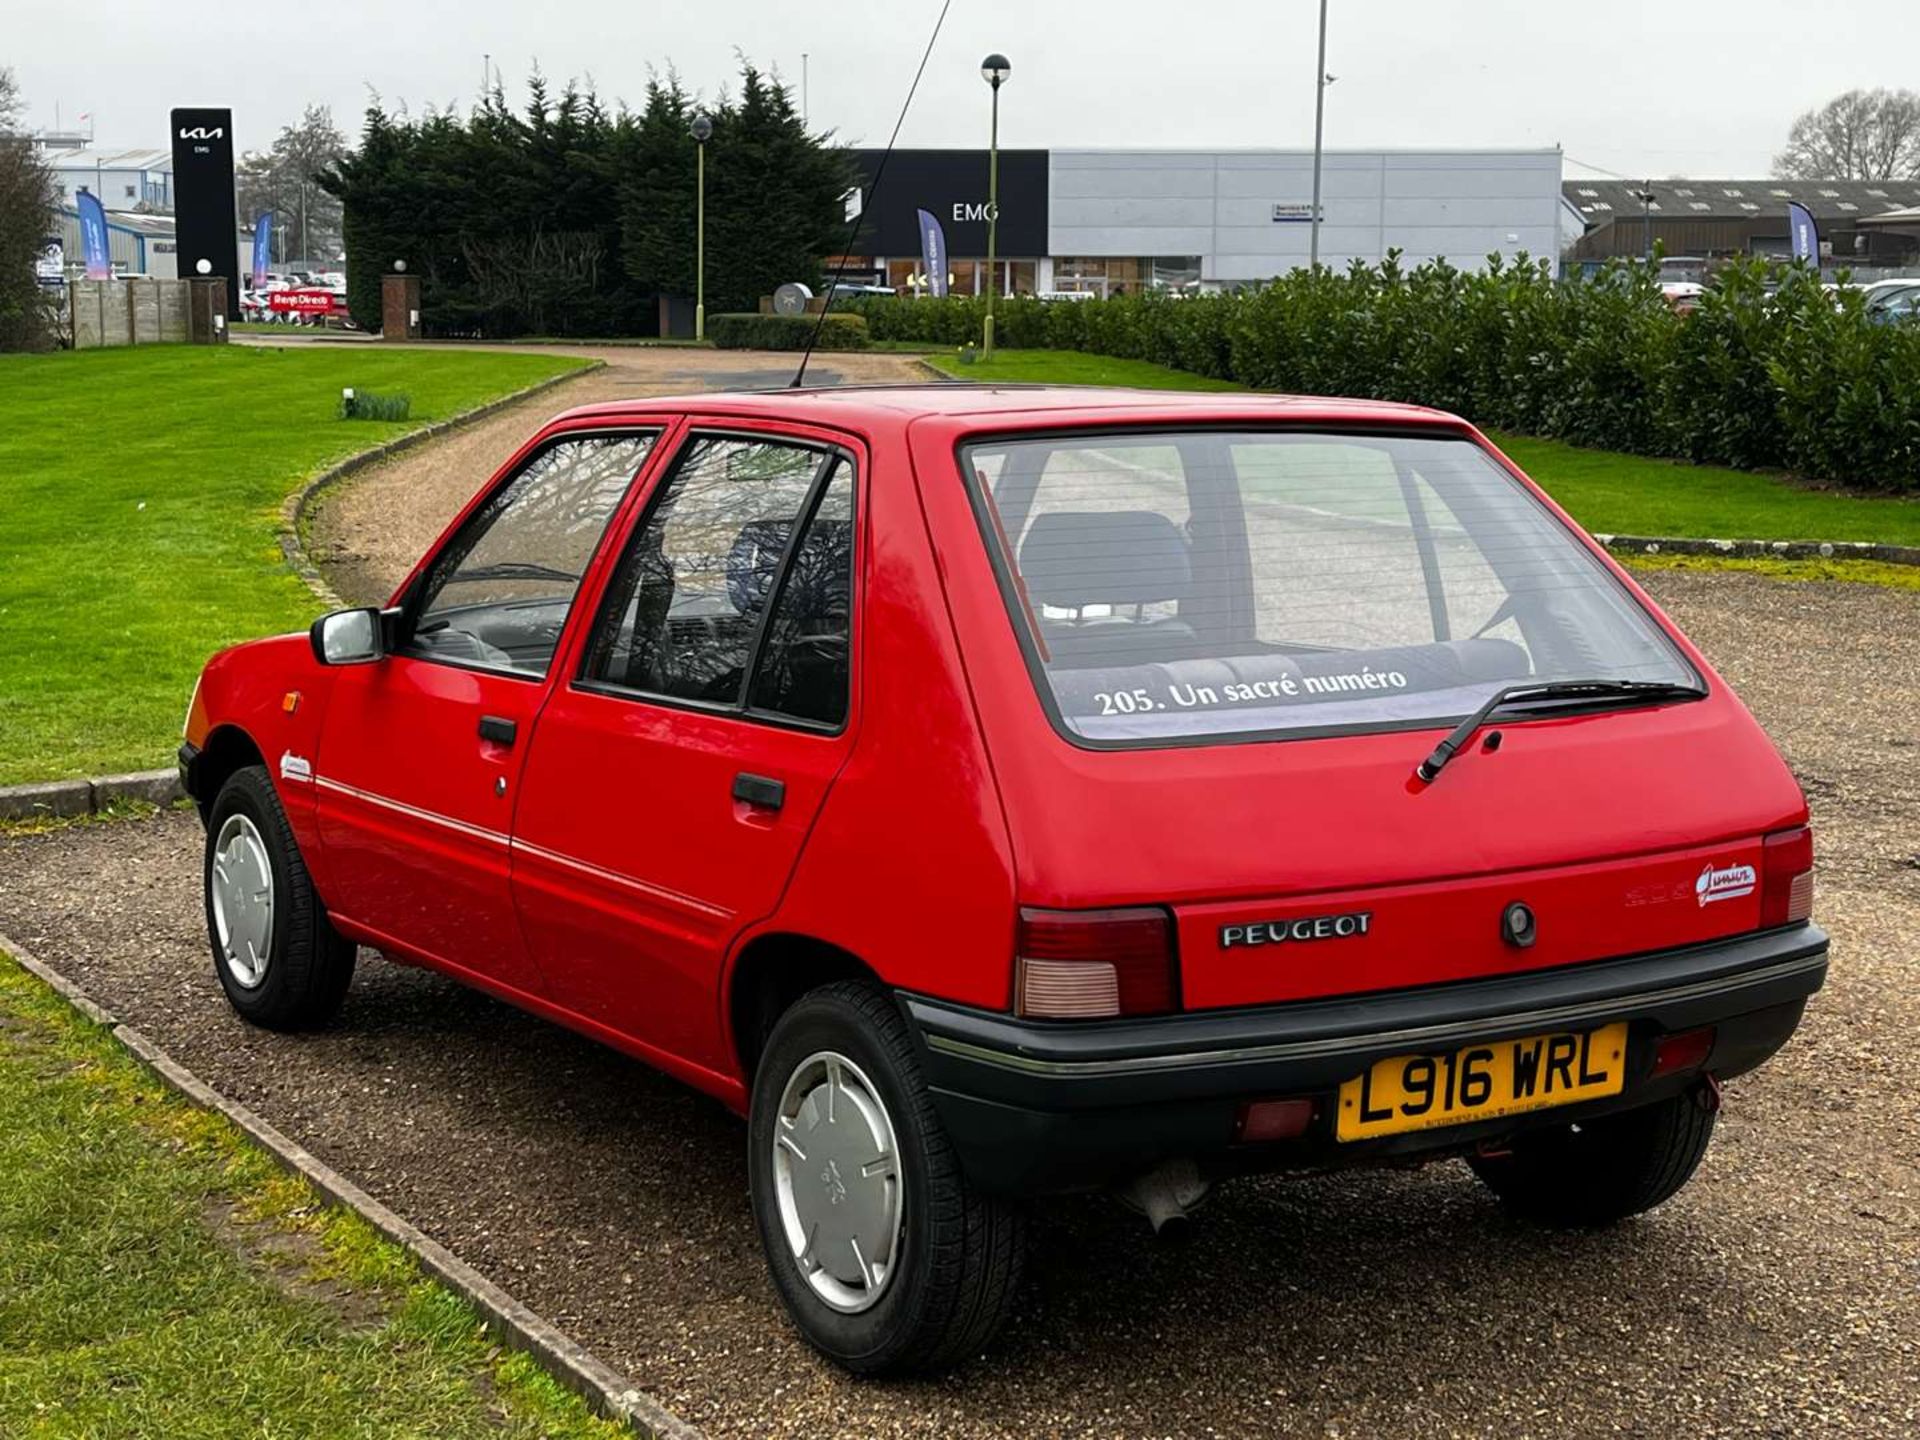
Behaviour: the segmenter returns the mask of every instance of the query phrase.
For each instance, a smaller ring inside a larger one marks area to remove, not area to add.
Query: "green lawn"
[[[1491,438],[1589,530],[1606,533],[1707,538],[1862,541],[1920,546],[1920,500],[1856,496],[1804,489],[1775,476],[1580,448],[1561,442],[1500,433]]]
[[[241,639],[301,627],[317,612],[313,596],[285,566],[276,541],[279,506],[304,477],[355,451],[586,362],[552,355],[334,347],[288,348],[157,346],[0,358],[0,783],[154,768],[169,763],[194,677],[210,652]],[[334,419],[340,389],[350,385],[411,395],[411,420],[393,424]]]
[[[238,1435],[300,1440],[498,1436],[506,1440],[612,1440],[632,1432],[597,1418],[524,1355],[503,1356],[482,1333],[475,1311],[419,1272],[407,1254],[279,1169],[224,1120],[183,1103],[25,971],[0,954],[0,1422],[0,1435],[27,1440],[225,1440]]]
[[[1774,476],[1578,448],[1563,442],[1497,434],[1494,441],[1590,530],[1606,533],[1711,538],[1864,541],[1920,546],[1920,500],[1852,496],[1803,489]],[[952,351],[933,352],[928,359],[954,378],[1215,391],[1241,388],[1140,361],[1118,360],[1066,351],[1000,351],[992,363],[962,364]]]

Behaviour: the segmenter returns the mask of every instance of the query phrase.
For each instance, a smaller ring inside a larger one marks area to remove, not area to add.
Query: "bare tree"
[[[332,166],[347,150],[346,141],[335,126],[328,106],[306,106],[300,123],[284,128],[268,151],[244,154],[237,168],[238,197],[245,221],[270,211],[276,224],[286,227],[281,259],[330,259],[339,253],[341,242],[341,203],[317,184],[316,175]]]
[[[1871,90],[1854,89],[1796,118],[1785,149],[1774,158],[1774,173],[1781,178],[1883,181],[1920,175],[1920,92],[1879,88]]]
[[[23,105],[11,68],[0,68],[0,350],[40,349],[51,343],[54,329],[51,306],[36,277],[35,263],[53,226],[54,178],[34,144],[16,128]]]

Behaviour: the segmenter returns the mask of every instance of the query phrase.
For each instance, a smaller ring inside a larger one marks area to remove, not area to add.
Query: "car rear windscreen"
[[[1449,436],[1244,430],[1061,435],[979,443],[961,451],[990,542],[1001,554],[1009,603],[1060,727],[1089,742],[1132,743],[1444,723],[1462,717],[1501,687],[1541,679],[1619,679],[1698,685],[1698,677],[1646,611],[1570,531],[1474,442]]]

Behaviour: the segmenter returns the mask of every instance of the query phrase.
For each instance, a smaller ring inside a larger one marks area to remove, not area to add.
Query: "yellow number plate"
[[[1342,1084],[1336,1134],[1341,1142],[1502,1117],[1618,1094],[1624,1086],[1627,1024],[1616,1023],[1591,1032],[1547,1034],[1475,1045],[1449,1054],[1400,1056],[1376,1062],[1367,1073]]]

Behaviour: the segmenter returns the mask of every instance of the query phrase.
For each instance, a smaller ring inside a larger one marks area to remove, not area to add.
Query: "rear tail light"
[[[1763,843],[1760,928],[1772,928],[1806,920],[1810,917],[1813,897],[1813,844],[1810,828],[1800,827],[1766,836]]]
[[[1025,1017],[1071,1019],[1163,1014],[1176,1008],[1174,935],[1171,915],[1156,908],[1134,908],[1076,912],[1022,908],[1016,932],[1015,995],[1017,1013]]]

